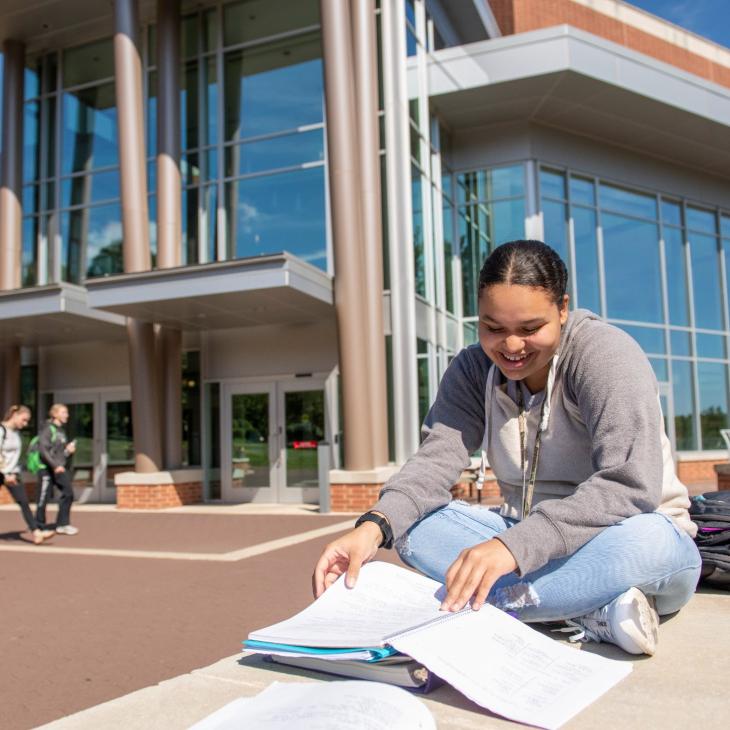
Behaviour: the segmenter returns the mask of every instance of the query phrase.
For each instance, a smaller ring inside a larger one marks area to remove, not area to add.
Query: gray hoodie
[[[669,442],[665,434],[654,373],[643,351],[629,335],[583,309],[570,312],[548,380],[539,466],[531,514],[498,537],[514,555],[521,576],[533,572],[550,560],[570,555],[605,528],[633,515],[657,510],[665,513],[693,537],[697,527],[689,520],[687,490],[676,477]],[[421,446],[416,454],[384,486],[374,510],[382,512],[390,521],[396,540],[423,516],[451,501],[450,488],[469,464],[471,454],[483,448],[505,498],[502,514],[520,518],[522,479],[516,405],[500,372],[494,367],[478,344],[462,350],[444,374],[436,399],[423,425]],[[531,407],[527,414],[527,453],[531,460],[541,407]]]

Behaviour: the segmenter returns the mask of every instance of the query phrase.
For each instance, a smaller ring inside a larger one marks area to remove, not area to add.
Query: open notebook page
[[[354,647],[383,646],[383,638],[444,615],[439,609],[441,601],[437,596],[442,586],[436,581],[394,565],[375,561],[362,567],[356,586],[352,590],[345,587],[344,576],[339,579],[318,599],[292,618],[251,633],[248,638],[252,640],[315,647]]]
[[[243,727],[264,730],[348,730],[436,730],[436,723],[426,706],[403,689],[377,682],[351,681],[335,681],[324,683],[274,683],[254,698],[241,698],[232,702],[193,726],[190,730],[238,730]]]
[[[632,671],[631,663],[612,660],[570,647],[542,634],[490,605],[485,605],[478,611],[463,612],[430,625],[426,628],[391,638],[390,643],[400,651],[411,656],[476,703],[505,717],[527,724],[550,729],[557,728],[594,701]]]

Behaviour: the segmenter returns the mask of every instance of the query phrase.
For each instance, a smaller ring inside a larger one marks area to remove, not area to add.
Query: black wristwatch
[[[367,512],[358,518],[355,524],[356,528],[365,522],[374,522],[380,528],[383,539],[379,547],[390,549],[393,547],[393,533],[390,525],[386,518],[379,514],[372,512]]]

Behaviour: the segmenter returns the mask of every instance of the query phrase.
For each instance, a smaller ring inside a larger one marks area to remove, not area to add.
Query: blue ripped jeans
[[[506,610],[514,611],[525,622],[553,621],[582,616],[605,605],[631,587],[638,587],[648,596],[654,596],[659,615],[675,613],[690,600],[699,579],[701,560],[693,540],[667,517],[658,513],[648,513],[631,517],[618,524],[608,527],[570,556],[553,560],[538,570],[523,577],[511,573],[499,579],[490,592],[488,602]],[[443,582],[448,569],[462,550],[493,538],[517,522],[501,516],[496,511],[456,501],[428,515],[412,527],[395,546],[404,562],[437,581]]]

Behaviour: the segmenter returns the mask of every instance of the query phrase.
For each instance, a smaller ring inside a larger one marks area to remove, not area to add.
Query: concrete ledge
[[[116,486],[132,485],[139,486],[145,486],[179,484],[198,482],[202,482],[203,478],[203,469],[180,469],[182,470],[165,471],[145,473],[129,472],[121,472],[115,475],[114,481]]]
[[[633,663],[633,673],[570,721],[571,730],[603,730],[616,727],[625,730],[644,730],[648,728],[721,728],[727,725],[727,679],[730,666],[730,633],[726,630],[730,593],[706,592],[697,595],[679,614],[661,623],[659,648],[654,658],[634,657],[609,644],[585,644],[582,650]],[[165,681],[43,726],[43,730],[139,730],[159,727],[168,730],[183,730],[238,697],[256,695],[274,681],[331,681],[334,677],[265,663],[260,657],[238,654],[201,669]],[[424,696],[419,696],[433,714],[440,730],[481,730],[525,727],[484,712],[448,685]],[[712,647],[712,651],[698,651],[698,647]]]
[[[351,485],[382,485],[392,476],[400,470],[400,467],[395,465],[386,465],[370,470],[330,470],[329,477],[330,484]]]

